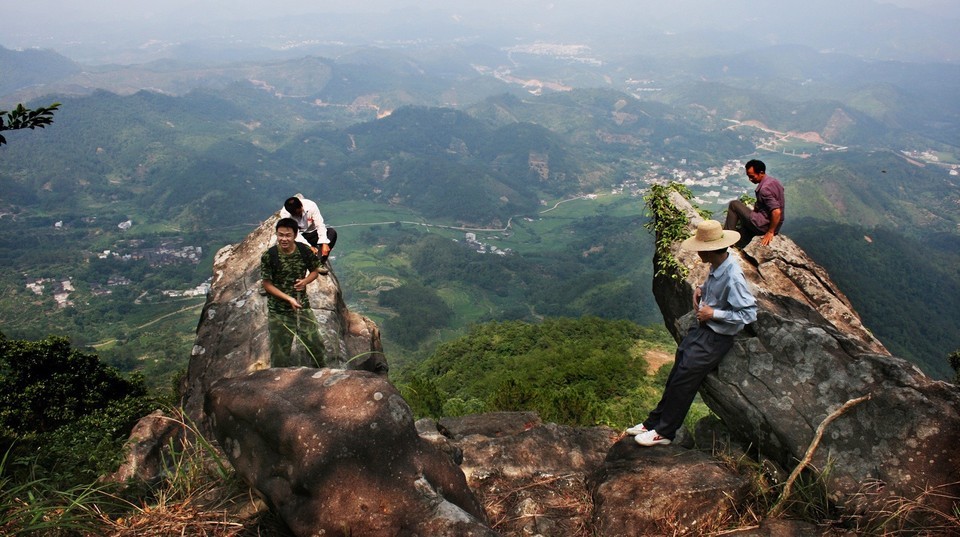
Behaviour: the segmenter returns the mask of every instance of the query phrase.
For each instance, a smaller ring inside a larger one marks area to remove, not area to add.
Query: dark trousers
[[[742,238],[742,242],[749,242],[749,239],[755,236],[764,234],[766,230],[761,230],[754,225],[750,219],[752,209],[740,200],[733,200],[729,202],[724,227],[727,230],[735,230],[740,232]]]
[[[310,308],[304,308],[299,311],[285,314],[268,313],[268,327],[270,340],[271,358],[271,367],[303,366],[320,368],[324,366],[324,343],[319,331],[319,324],[315,316]],[[292,358],[292,346],[295,338],[302,349],[296,358]]]
[[[659,435],[673,440],[677,430],[681,427],[700,386],[707,374],[714,370],[733,345],[734,336],[718,334],[704,325],[699,324],[688,332],[678,347],[675,358],[675,362],[669,374],[661,400],[643,423],[647,430],[656,430]]]
[[[315,248],[319,248],[319,232],[317,231],[302,233],[303,237]],[[327,237],[329,241],[329,247],[332,252],[337,240],[337,233],[335,229],[331,227],[327,227],[326,230]],[[321,256],[321,262],[326,262],[327,256]]]

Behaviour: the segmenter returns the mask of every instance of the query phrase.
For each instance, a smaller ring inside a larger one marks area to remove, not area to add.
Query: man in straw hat
[[[720,361],[733,345],[734,337],[745,325],[756,321],[756,301],[749,289],[740,266],[726,249],[740,239],[739,232],[723,229],[719,221],[705,220],[698,225],[695,235],[681,242],[681,248],[697,252],[701,260],[710,265],[710,272],[705,282],[694,291],[693,301],[697,322],[680,343],[676,352],[674,365],[669,374],[661,400],[645,421],[627,429],[627,433],[635,436],[636,442],[643,446],[670,444],[683,421],[706,375],[715,369]]]

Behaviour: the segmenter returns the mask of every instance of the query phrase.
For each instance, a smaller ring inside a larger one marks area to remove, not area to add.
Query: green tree
[[[0,426],[16,435],[48,432],[81,418],[93,412],[107,408],[113,402],[127,398],[145,396],[146,390],[143,380],[139,375],[127,380],[113,368],[102,364],[96,355],[72,349],[67,338],[52,336],[39,341],[9,340],[0,332]]]
[[[638,421],[642,410],[650,408],[656,401],[660,390],[647,375],[643,354],[646,349],[662,347],[658,329],[640,327],[628,321],[588,317],[580,319],[548,318],[539,323],[513,321],[476,325],[463,337],[440,345],[432,355],[417,366],[401,384],[405,385],[407,399],[418,412],[434,416],[493,411],[536,410],[544,420],[574,425],[606,424],[619,426]]]
[[[11,111],[4,110],[0,110],[0,131],[24,129],[44,128],[53,123],[53,112],[60,108],[60,103],[54,103],[49,106],[32,109],[27,108],[20,104]],[[0,135],[0,145],[6,144],[6,140],[4,136]]]

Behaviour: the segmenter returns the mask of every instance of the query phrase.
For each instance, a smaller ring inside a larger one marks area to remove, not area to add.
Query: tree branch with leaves
[[[0,110],[0,132],[10,130],[43,128],[53,123],[53,113],[60,108],[61,103],[54,103],[46,107],[39,107],[31,109],[19,104],[11,111],[4,110]],[[6,138],[0,134],[0,145],[7,143]]]

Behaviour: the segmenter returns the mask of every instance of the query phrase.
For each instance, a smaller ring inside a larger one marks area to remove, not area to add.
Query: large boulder
[[[331,535],[384,536],[402,535],[443,536],[496,536],[486,524],[486,515],[467,485],[464,475],[447,454],[418,436],[410,408],[385,377],[364,371],[300,368],[277,368],[219,381],[207,392],[206,407],[216,438],[240,476],[262,494],[270,506],[297,536]]]
[[[206,432],[203,406],[204,396],[212,384],[220,379],[244,375],[270,367],[270,356],[266,296],[261,294],[260,261],[262,253],[275,243],[275,224],[280,214],[274,214],[238,244],[225,246],[216,255],[213,267],[213,282],[200,318],[188,370],[183,405],[186,414]],[[340,284],[331,265],[329,274],[320,277],[308,286],[307,291],[312,309],[317,318],[325,344],[325,358],[327,367],[366,370],[386,375],[387,367],[377,326],[367,318],[349,311],[343,299]],[[302,357],[305,365],[309,362],[305,352],[296,348],[292,358]]]
[[[723,527],[736,517],[736,513],[747,497],[750,490],[750,481],[701,451],[689,450],[671,445],[645,449],[637,445],[633,437],[628,435],[610,450],[603,465],[591,478],[594,504],[593,525],[595,533],[607,537],[635,537],[649,535],[704,534]]]
[[[730,428],[787,469],[795,467],[813,441],[818,426],[850,400],[870,397],[839,414],[830,422],[813,455],[811,469],[822,471],[833,499],[849,508],[872,509],[892,497],[923,500],[949,514],[960,490],[960,393],[954,385],[930,379],[908,361],[892,356],[862,324],[856,311],[824,271],[788,238],[780,234],[769,246],[761,246],[757,238],[742,249],[731,248],[758,299],[759,320],[746,328],[714,374],[708,376],[700,391],[706,403]],[[693,317],[690,312],[694,287],[704,280],[709,270],[694,253],[681,250],[675,242],[670,254],[690,270],[688,276],[661,271],[666,265],[658,255],[655,259],[654,293],[668,328],[679,342]],[[671,194],[672,206],[689,217],[691,234],[701,217],[681,195]]]

